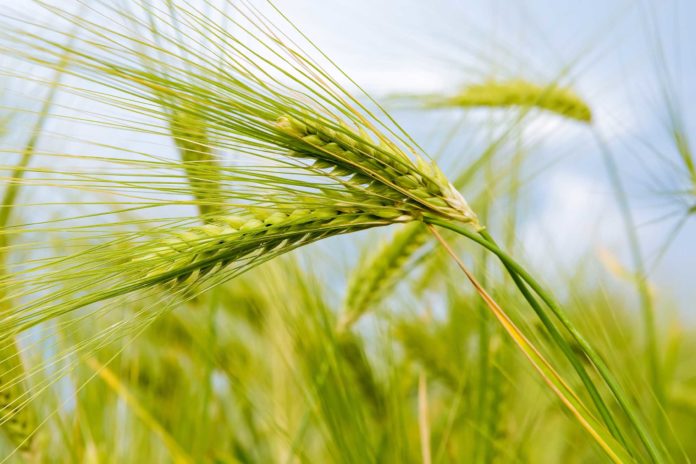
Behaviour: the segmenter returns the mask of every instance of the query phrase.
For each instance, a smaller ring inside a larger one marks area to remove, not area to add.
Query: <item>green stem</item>
[[[524,281],[539,296],[565,328],[584,352],[610,390],[639,436],[650,457],[652,462],[659,463],[666,461],[651,438],[631,403],[611,373],[609,368],[597,353],[569,320],[553,297],[519,264],[497,246],[490,235],[485,229],[477,232],[472,230],[467,226],[463,226],[440,218],[432,217],[426,217],[425,222],[451,230],[483,246],[498,256],[502,263],[509,268],[508,272],[512,272]]]
[[[476,433],[477,438],[474,453],[474,463],[486,462],[484,457],[489,454],[488,449],[491,443],[486,425],[487,423],[488,401],[490,361],[489,352],[490,339],[488,321],[488,312],[485,304],[479,304],[479,360],[479,377],[477,397],[477,406],[476,423],[479,427]]]
[[[505,231],[505,235],[504,242],[507,249],[514,254],[515,236],[516,226],[518,218],[519,193],[521,189],[522,185],[521,179],[522,175],[522,168],[524,155],[522,141],[522,134],[523,130],[521,127],[517,132],[517,136],[515,140],[515,152],[511,162],[511,171],[509,184],[507,193],[509,198],[508,221]]]
[[[571,346],[563,335],[558,331],[546,312],[529,290],[526,284],[514,270],[508,264],[504,263],[504,266],[510,275],[513,281],[540,319],[556,345],[560,348],[564,355],[569,361],[581,380],[588,392],[600,415],[614,437],[617,438],[628,449],[624,438],[605,402],[579,359],[575,355]],[[490,241],[495,244],[491,239]]]

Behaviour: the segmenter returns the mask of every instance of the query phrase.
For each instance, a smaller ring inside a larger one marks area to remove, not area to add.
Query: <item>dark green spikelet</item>
[[[328,121],[312,122],[304,122],[295,118],[283,116],[275,123],[281,132],[293,138],[288,145],[298,147],[290,152],[290,156],[313,159],[315,168],[329,171],[333,176],[344,176],[350,180],[346,183],[352,187],[393,201],[400,206],[404,204],[409,207],[415,216],[421,216],[423,211],[464,222],[477,223],[476,216],[461,195],[452,185],[436,164],[416,156],[415,163],[394,144],[382,142],[378,145],[363,131],[359,135],[355,133],[345,124],[333,124]]]
[[[19,356],[19,351],[14,338],[8,338],[0,341],[0,428],[14,445],[24,451],[30,451],[36,423],[34,413],[27,398],[28,394],[24,383],[25,371],[24,366]]]
[[[201,216],[207,217],[220,212],[220,206],[223,201],[221,193],[221,177],[218,164],[212,152],[212,146],[205,123],[198,114],[182,110],[174,110],[170,119],[170,129],[175,143],[179,151],[193,195],[197,201]]]
[[[404,271],[404,265],[425,242],[428,237],[428,230],[422,223],[413,223],[406,225],[390,238],[389,242],[383,243],[379,250],[373,254],[353,272],[347,291],[344,304],[344,313],[341,325],[342,329],[347,329],[351,326],[368,310],[379,303],[388,292],[400,279]]]

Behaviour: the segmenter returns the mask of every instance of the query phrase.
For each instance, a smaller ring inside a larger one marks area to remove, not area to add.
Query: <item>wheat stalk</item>
[[[32,397],[26,385],[27,371],[21,358],[17,341],[11,337],[0,336],[0,426],[16,446],[23,451],[31,451],[33,438],[36,431],[36,418],[31,402]],[[0,280],[7,275],[7,256],[10,249],[10,236],[8,230],[20,191],[21,182],[30,163],[35,154],[38,143],[58,91],[65,68],[69,61],[70,53],[63,53],[57,62],[57,69],[50,82],[47,95],[38,113],[26,143],[21,151],[21,157],[11,173],[11,181],[7,183],[0,201]],[[7,290],[0,284],[0,319],[4,318],[11,310],[12,302],[7,296]],[[67,44],[72,43],[75,34],[69,34]]]

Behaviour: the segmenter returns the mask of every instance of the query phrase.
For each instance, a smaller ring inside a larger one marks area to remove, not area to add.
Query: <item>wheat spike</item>
[[[147,276],[173,275],[179,282],[204,276],[214,270],[219,270],[240,259],[267,254],[277,251],[291,249],[329,236],[413,219],[397,209],[372,205],[368,210],[349,205],[343,207],[339,205],[334,208],[320,208],[313,210],[301,208],[283,211],[279,210],[255,209],[252,216],[222,216],[214,218],[210,224],[178,232],[175,237],[143,247],[131,262],[146,265],[150,270]]]
[[[337,333],[337,346],[338,352],[341,357],[349,366],[357,385],[366,401],[371,405],[372,411],[375,416],[378,420],[383,418],[387,401],[382,387],[379,383],[376,377],[372,366],[365,352],[363,339],[350,332]]]
[[[491,80],[478,84],[474,84],[466,87],[456,94],[442,99],[436,99],[429,103],[429,107],[506,107],[511,106],[534,107],[546,110],[567,118],[588,123],[592,122],[592,112],[588,104],[570,89],[553,84],[545,86],[519,79],[500,81]]]
[[[428,237],[428,232],[426,227],[419,223],[414,223],[406,225],[391,237],[389,242],[384,242],[379,249],[360,265],[353,273],[345,297],[343,318],[340,323],[340,330],[347,330],[372,306],[380,301],[386,292],[395,284],[406,261],[424,244]]]
[[[223,202],[221,190],[221,177],[216,159],[212,152],[211,144],[206,126],[199,115],[183,110],[174,110],[169,120],[171,133],[180,154],[193,195],[198,202],[198,206],[201,216],[205,218],[220,213]]]
[[[302,141],[306,146],[306,150],[290,152],[290,156],[316,159],[314,166],[321,169],[331,169],[331,174],[339,176],[350,176],[351,184],[364,186],[358,188],[391,199],[409,209],[418,216],[423,214],[415,212],[424,210],[465,222],[478,224],[476,216],[462,196],[453,186],[435,163],[429,163],[417,156],[416,163],[392,144],[382,143],[377,147],[367,133],[357,135],[344,125],[331,124],[327,121],[316,122],[302,121],[289,117],[280,117],[277,122],[278,128],[286,134]]]

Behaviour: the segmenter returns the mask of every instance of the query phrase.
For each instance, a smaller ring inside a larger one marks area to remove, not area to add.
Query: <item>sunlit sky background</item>
[[[693,134],[696,72],[696,28],[696,1],[664,1],[452,0],[416,1],[400,0],[284,0],[277,4],[292,22],[371,95],[380,99],[396,94],[450,92],[463,85],[488,79],[519,77],[542,83],[558,80],[573,87],[593,108],[596,129],[611,147],[631,196],[631,201],[650,266],[651,276],[663,293],[677,297],[683,313],[696,315],[692,302],[696,296],[696,218],[686,222],[658,266],[651,265],[679,217],[662,217],[677,210],[664,191],[680,187],[673,172],[664,171],[664,162],[655,167],[656,151],[673,160],[678,159],[670,137],[666,106],[660,94],[657,60],[661,46],[688,134]],[[550,262],[571,268],[578,259],[596,259],[601,249],[613,250],[625,264],[629,262],[622,225],[592,130],[578,124],[543,115],[527,125],[522,137],[533,149],[534,159],[529,162],[529,173],[543,169],[523,191],[518,241],[526,258],[541,267]],[[452,113],[426,114],[396,109],[392,111],[399,122],[428,151],[437,151],[437,135],[461,116]],[[466,141],[475,139],[488,115],[471,115],[472,126],[464,125],[462,143],[453,143],[447,156],[471,156]],[[18,8],[17,0],[0,0],[0,4]],[[388,111],[392,100],[385,99]]]

